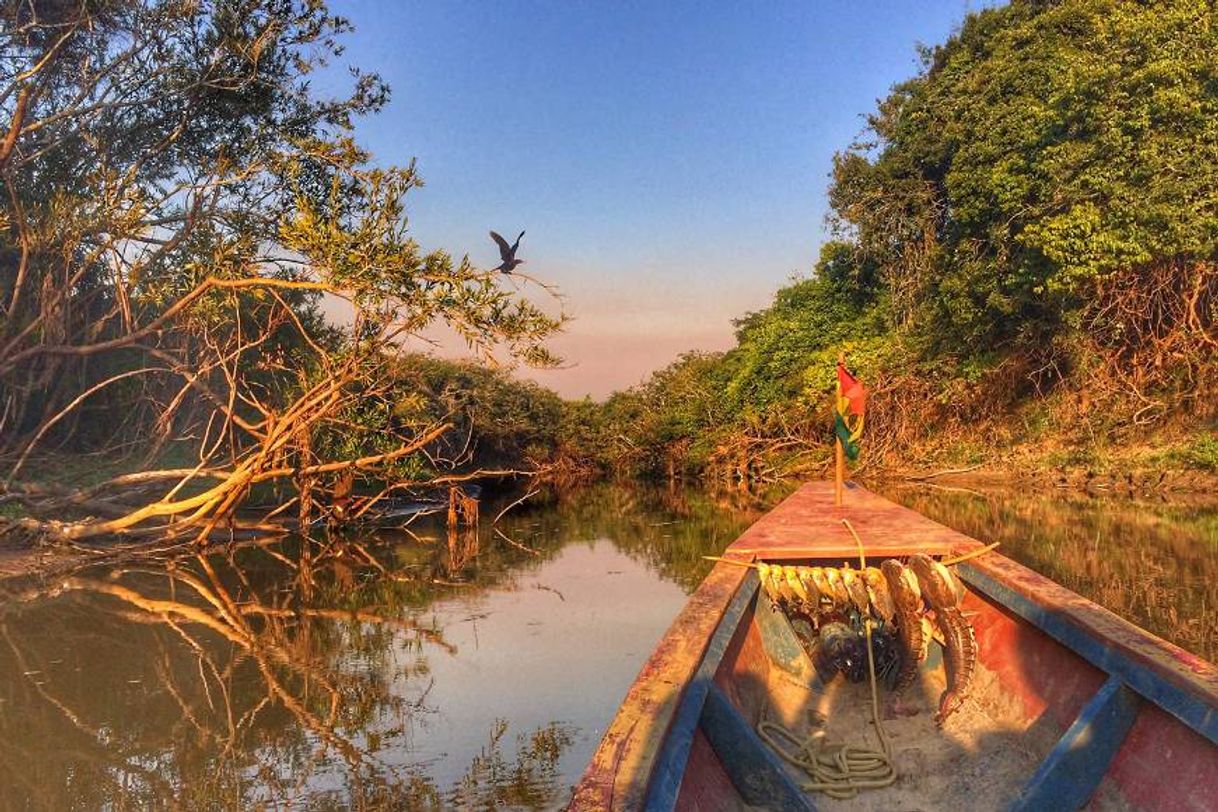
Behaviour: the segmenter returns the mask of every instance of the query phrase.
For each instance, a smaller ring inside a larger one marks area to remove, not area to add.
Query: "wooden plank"
[[[1037,721],[1037,726],[1060,736],[1073,722],[1083,707],[1097,692],[1109,675],[1083,659],[1075,652],[1004,606],[975,589],[969,589],[961,606],[974,628],[980,663],[993,673],[1005,693],[1020,701],[1023,718]]]
[[[1050,809],[1075,810],[1086,804],[1098,787],[1135,720],[1141,703],[1136,694],[1128,688],[1117,675],[1108,679],[1047,756],[1011,807],[1012,812]]]
[[[1212,742],[1218,744],[1218,667],[1153,635],[1041,575],[1002,556],[992,553],[959,566],[960,577],[970,586],[1007,608],[1108,674],[1119,676],[1127,685]]]
[[[1145,702],[1122,747],[1118,752],[1100,789],[1104,794],[1110,779],[1129,808],[1171,810],[1182,812],[1214,812],[1218,807],[1218,795],[1198,789],[1218,787],[1218,749],[1208,740],[1182,726],[1177,719],[1155,705]]]
[[[748,568],[744,579],[710,639],[694,677],[681,696],[680,706],[664,739],[649,779],[643,808],[651,812],[663,812],[674,809],[689,757],[691,747],[702,716],[704,703],[716,671],[742,619],[751,605],[758,590],[758,579],[755,571]]]
[[[633,810],[641,807],[650,774],[684,690],[697,670],[712,634],[741,583],[751,570],[722,562],[717,565],[699,587],[660,641],[628,692],[576,788],[569,809],[578,812],[588,810]]]
[[[674,812],[725,812],[738,797],[737,791],[720,759],[700,728],[694,738],[685,775]]]
[[[718,686],[710,683],[700,720],[702,731],[712,745],[743,801],[751,806],[765,809],[815,812],[816,808],[805,793],[796,785],[778,758],[760,738]]]
[[[728,548],[730,552],[742,557],[776,560],[804,558],[857,561],[857,545],[840,519],[848,519],[862,540],[868,556],[882,558],[908,555],[919,552],[934,555],[946,555],[976,548],[981,544],[973,539],[872,493],[853,483],[848,483],[841,506],[834,506],[832,482],[814,482],[803,486],[749,528]]]

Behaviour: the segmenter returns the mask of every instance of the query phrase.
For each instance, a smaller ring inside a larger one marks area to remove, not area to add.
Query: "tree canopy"
[[[448,325],[482,356],[499,351],[533,364],[552,361],[542,343],[562,322],[502,285],[499,276],[441,250],[425,252],[409,234],[402,197],[421,182],[414,166],[380,167],[352,138],[353,121],[384,106],[389,90],[379,78],[352,68],[348,95],[324,98],[313,87],[311,74],[342,55],[341,39],[351,26],[319,0],[21,0],[0,10],[0,402],[0,454],[8,455],[8,496],[33,504],[39,492],[18,486],[28,456],[46,448],[135,454],[151,463],[167,443],[185,442],[195,459],[166,472],[159,497],[101,520],[58,528],[64,536],[211,527],[233,515],[261,483],[291,483],[303,522],[311,516],[313,489],[353,472],[371,476],[420,457],[453,425],[443,414],[427,425],[401,423],[367,404],[403,397],[392,374],[403,339],[437,322]],[[122,479],[113,489],[130,494],[132,482]],[[156,472],[145,472],[140,482],[157,484]],[[42,505],[52,516],[65,505]],[[93,492],[94,510],[107,503]]]
[[[925,50],[923,75],[897,86],[870,119],[871,138],[837,155],[831,197],[837,224],[867,260],[876,264],[894,295],[898,318],[922,322],[923,332],[940,343],[1036,343],[1070,325],[1106,282],[1121,274],[1146,276],[1157,264],[1212,262],[1218,252],[1218,77],[1218,26],[1213,5],[1205,2],[1136,3],[1125,0],[1074,0],[1060,3],[1020,2],[968,16],[959,33],[942,46]]]
[[[874,391],[867,422],[871,458],[937,431],[1004,420],[1032,403],[1059,410],[1063,427],[1086,421],[1091,438],[1136,429],[1168,417],[1207,419],[1215,413],[1215,351],[1218,347],[1218,59],[1218,6],[1197,0],[1143,3],[1130,0],[1020,0],[971,14],[944,44],[922,49],[923,69],[880,100],[864,135],[835,156],[829,194],[833,239],[824,245],[813,273],[780,290],[769,307],[737,321],[737,347],[717,357],[679,360],[634,391],[610,399],[604,420],[617,427],[624,460],[654,460],[677,454],[691,470],[725,466],[737,476],[763,476],[791,465],[821,465],[828,459],[831,439],[825,414],[836,356],[843,350]]]

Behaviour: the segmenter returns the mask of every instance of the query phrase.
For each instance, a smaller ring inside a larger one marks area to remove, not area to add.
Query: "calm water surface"
[[[784,494],[713,496],[702,491],[602,485],[516,510],[494,528],[448,536],[443,527],[417,522],[406,532],[314,541],[296,539],[180,561],[175,567],[94,568],[52,583],[7,584],[0,623],[0,808],[65,809],[232,808],[550,809],[562,806],[626,689],[657,640],[710,566],[701,556],[717,553]],[[1004,552],[1210,660],[1218,659],[1218,509],[1210,505],[887,487],[885,494],[982,540],[1002,540]]]
[[[982,541],[1002,543],[1000,551],[1160,636],[1213,662],[1218,662],[1218,494],[1169,495],[1165,497],[1047,493],[1005,489],[979,491],[957,488],[889,485],[875,488],[882,494]]]
[[[259,808],[548,809],[562,806],[641,664],[710,566],[701,556],[719,552],[781,495],[713,497],[703,492],[600,486],[512,512],[497,527],[449,536],[444,527],[417,521],[409,530],[367,537],[252,545],[163,567],[94,568],[51,584],[8,584],[0,620],[0,808],[39,809]]]

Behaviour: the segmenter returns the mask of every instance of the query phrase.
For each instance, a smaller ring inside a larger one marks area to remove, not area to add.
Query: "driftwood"
[[[985,462],[965,467],[952,469],[946,469],[923,475],[914,475],[903,477],[904,480],[915,482],[923,482],[945,476],[967,473],[977,470],[985,466]]]

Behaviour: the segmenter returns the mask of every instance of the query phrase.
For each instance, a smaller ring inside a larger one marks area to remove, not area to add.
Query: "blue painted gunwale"
[[[755,571],[750,570],[742,581],[711,637],[696,673],[682,694],[677,712],[666,735],[649,782],[644,807],[649,812],[666,812],[675,808],[695,735],[707,715],[707,700],[712,690],[720,691],[714,684],[714,676],[737,629],[758,593],[759,581]],[[815,807],[803,792],[792,781],[779,760],[754,734],[756,749],[754,761],[756,766],[769,772],[787,800],[787,808],[815,812]],[[729,711],[739,718],[731,722],[738,737],[740,725],[752,734],[751,729],[724,695],[721,702],[716,703],[707,721],[722,724],[724,714]],[[724,763],[730,774],[739,765]],[[740,776],[733,776],[734,784]]]

